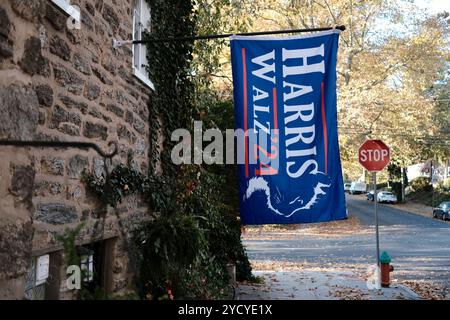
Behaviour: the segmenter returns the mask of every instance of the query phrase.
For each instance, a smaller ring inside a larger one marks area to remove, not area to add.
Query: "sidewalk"
[[[365,281],[351,271],[327,271],[306,270],[302,271],[255,271],[253,275],[265,278],[263,284],[239,284],[237,299],[242,300],[338,300],[344,299],[349,300],[416,300],[421,298],[405,286],[394,284],[389,288],[383,288],[379,290],[368,290]]]
[[[391,204],[385,204],[385,205],[401,210],[419,215],[430,218],[432,218],[433,208],[434,207],[429,206],[409,200],[409,201],[401,203]]]

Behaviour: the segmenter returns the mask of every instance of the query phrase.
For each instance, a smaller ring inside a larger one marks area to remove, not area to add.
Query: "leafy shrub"
[[[135,241],[141,256],[141,272],[140,277],[146,285],[143,295],[155,299],[165,296],[170,287],[175,298],[213,299],[226,298],[229,286],[229,278],[227,270],[227,264],[236,263],[237,280],[249,280],[253,279],[249,262],[240,238],[240,225],[236,215],[229,213],[229,208],[223,203],[222,192],[226,183],[225,178],[219,175],[202,170],[195,166],[187,166],[182,169],[183,173],[178,182],[182,190],[177,190],[177,208],[172,208],[173,212],[166,211],[161,217],[138,227],[135,232]]]
[[[229,262],[236,264],[236,274],[237,280],[252,280],[251,267],[241,241],[241,226],[237,216],[233,214],[229,206],[223,204],[223,192],[227,187],[226,182],[226,178],[218,174],[205,171],[200,176],[198,183],[193,191],[185,201],[184,211],[201,217],[200,223],[203,229],[207,230],[207,238],[210,251],[222,264],[224,269]]]
[[[171,288],[181,282],[188,269],[199,261],[201,253],[205,251],[206,244],[203,230],[199,228],[198,221],[192,216],[176,213],[178,214],[164,215],[152,221],[148,221],[142,224],[135,230],[134,237],[134,241],[139,252],[140,272],[141,280],[144,281],[146,288],[145,296],[155,298],[162,296],[164,289]]]
[[[450,177],[446,177],[448,178],[444,179],[443,184],[443,188],[446,190],[450,190]]]
[[[95,178],[93,174],[84,172],[83,180],[88,190],[100,198],[103,203],[115,206],[122,201],[124,196],[141,192],[154,210],[161,212],[161,218],[139,224],[133,232],[136,253],[140,259],[140,273],[138,277],[145,288],[141,288],[141,296],[154,299],[175,297],[214,298],[225,298],[229,282],[226,264],[235,263],[237,280],[252,280],[251,267],[241,241],[240,223],[225,199],[222,190],[227,189],[227,178],[219,174],[205,171],[195,166],[187,166],[181,169],[180,177],[175,186],[171,186],[162,176],[145,176],[130,167],[121,164],[115,167],[108,178]]]
[[[229,281],[226,268],[216,257],[209,254],[202,254],[200,263],[195,267],[188,269],[181,281],[176,292],[181,295],[182,298],[193,299],[219,299],[228,298],[226,289],[228,286]]]
[[[426,177],[418,177],[412,180],[411,180],[410,184],[412,188],[415,192],[428,192],[433,190],[431,183],[430,178]]]

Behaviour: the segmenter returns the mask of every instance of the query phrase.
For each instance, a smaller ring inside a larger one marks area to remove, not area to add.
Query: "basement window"
[[[84,275],[84,277],[83,281],[87,283],[93,281],[94,273],[94,251],[89,250],[86,254],[81,257],[81,270]]]
[[[61,281],[61,274],[62,260],[60,251],[55,251],[39,256],[32,257],[28,273],[26,277],[25,292],[24,297],[28,300],[57,300],[59,296],[60,285]]]
[[[68,15],[72,17],[75,21],[79,23],[81,18],[80,13],[80,11],[70,4],[70,0],[49,0],[53,3],[61,10]]]
[[[114,249],[116,238],[111,238],[105,240],[92,243],[79,248],[80,262],[80,268],[82,272],[82,279],[84,288],[92,294],[96,294],[96,292],[112,293],[112,268],[114,260]]]
[[[150,8],[146,0],[135,0],[135,3],[133,17],[133,40],[142,40],[142,36],[145,31],[150,32],[151,26],[151,13]],[[133,74],[145,84],[149,87],[154,90],[154,86],[151,80],[149,79],[146,67],[148,65],[147,56],[147,49],[145,45],[140,44],[136,44],[132,46],[133,56]]]

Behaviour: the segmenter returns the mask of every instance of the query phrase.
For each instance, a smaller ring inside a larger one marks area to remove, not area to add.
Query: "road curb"
[[[407,292],[408,298],[410,300],[423,300],[418,294],[408,287],[404,285],[399,284],[395,284],[397,285],[395,286],[404,291]]]

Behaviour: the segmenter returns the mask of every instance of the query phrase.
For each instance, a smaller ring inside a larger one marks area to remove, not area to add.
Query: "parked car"
[[[367,200],[372,201],[374,201],[374,192],[373,190],[371,191],[366,194],[367,198]]]
[[[433,209],[433,218],[438,218],[444,220],[450,220],[450,202],[442,202],[439,206]]]
[[[344,192],[349,192],[350,191],[351,183],[344,183]]]
[[[377,202],[383,203],[381,202],[392,203],[396,203],[397,201],[397,197],[394,193],[387,191],[379,191],[381,192],[377,193]]]
[[[352,194],[358,194],[365,193],[366,191],[366,184],[363,182],[352,182],[350,188],[349,193]]]

